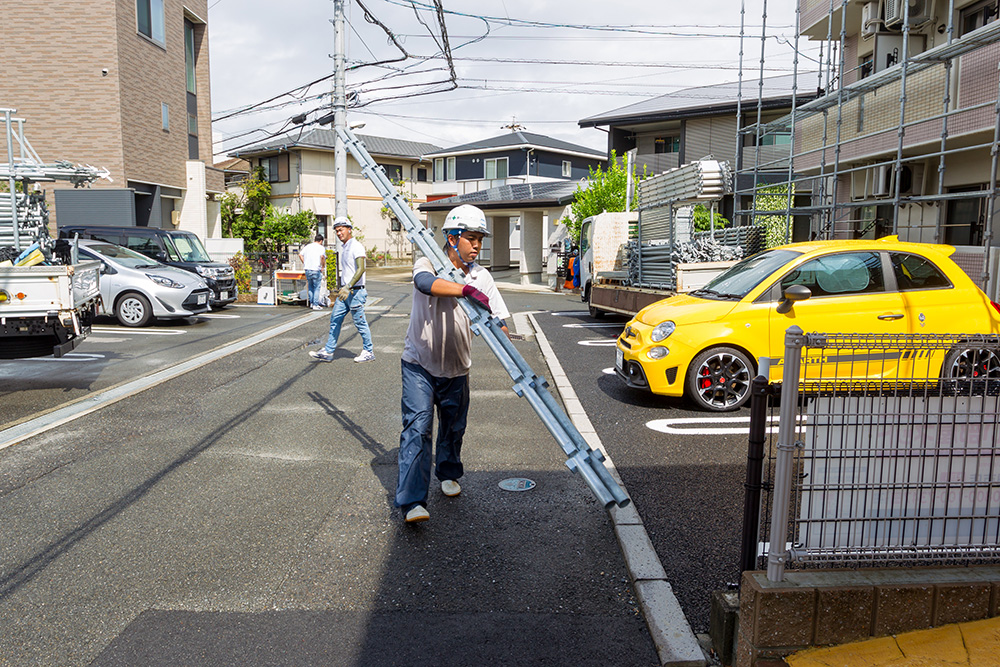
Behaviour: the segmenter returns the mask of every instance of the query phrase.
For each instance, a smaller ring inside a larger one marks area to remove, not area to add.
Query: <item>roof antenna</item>
[[[511,124],[501,126],[501,129],[509,129],[512,133],[516,133],[517,131],[525,129],[521,124],[516,123],[516,117],[512,116],[512,120]]]

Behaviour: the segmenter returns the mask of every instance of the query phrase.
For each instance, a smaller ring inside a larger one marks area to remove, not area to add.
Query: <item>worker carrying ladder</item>
[[[483,339],[514,381],[513,391],[526,399],[568,457],[566,466],[579,474],[605,509],[609,509],[614,505],[625,508],[631,501],[604,465],[603,452],[591,449],[583,437],[547,389],[547,381],[535,374],[501,329],[500,321],[470,298],[461,298],[459,303],[470,319],[472,331]],[[383,169],[376,164],[361,141],[347,128],[336,128],[345,145],[361,166],[363,175],[375,185],[385,204],[402,224],[412,242],[431,262],[437,277],[460,283],[465,280],[433,238],[433,232],[423,226],[390,181]]]

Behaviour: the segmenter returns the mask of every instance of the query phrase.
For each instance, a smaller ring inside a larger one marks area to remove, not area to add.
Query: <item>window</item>
[[[185,20],[184,24],[185,32],[185,54],[186,76],[186,84],[188,93],[196,94],[196,75],[195,68],[196,64],[195,49],[195,34],[194,25],[189,21]]]
[[[859,58],[858,71],[858,79],[864,79],[874,73],[874,53],[871,53]]]
[[[562,161],[562,177],[572,177],[572,165],[571,161]]]
[[[434,161],[434,181],[445,181],[445,163],[444,158],[436,158]]]
[[[878,253],[863,252],[861,253],[841,253],[828,255],[811,260],[792,270],[781,279],[781,294],[791,285],[803,285],[809,288],[813,297],[834,296],[862,293],[883,292],[885,288],[880,255]]]
[[[289,154],[285,153],[280,155],[260,159],[260,165],[263,170],[266,180],[271,183],[278,182],[289,182]]]
[[[760,137],[760,145],[764,146],[773,145],[790,145],[791,141],[791,132],[772,132],[764,135]]]
[[[508,175],[508,158],[491,158],[484,161],[484,177],[489,180],[496,179],[506,179]]]
[[[658,137],[654,139],[654,153],[660,154],[665,153],[680,153],[680,138],[678,134],[674,136]]]
[[[997,20],[998,15],[997,0],[984,0],[975,4],[960,11],[959,27],[961,37],[987,24]]]
[[[889,253],[897,283],[900,291],[941,288],[952,288],[950,281],[935,265],[925,258],[916,255],[899,253]]]
[[[456,157],[448,157],[446,161],[447,165],[447,180],[452,181],[456,180]]]
[[[417,182],[427,182],[428,178],[428,173],[426,168],[417,168],[416,173],[416,178]]]
[[[165,45],[165,35],[164,4],[163,0],[136,0],[137,22],[137,29],[139,33],[161,45]]]
[[[163,131],[169,131],[169,106],[165,103],[161,103],[161,123]]]
[[[378,166],[382,167],[389,179],[395,182],[401,181],[403,177],[401,165],[383,164],[379,163]]]
[[[400,221],[394,215],[390,222],[390,230],[393,232],[402,232],[402,227]]]
[[[151,236],[141,235],[136,235],[126,234],[124,246],[151,258],[156,258],[161,254],[162,250]]]

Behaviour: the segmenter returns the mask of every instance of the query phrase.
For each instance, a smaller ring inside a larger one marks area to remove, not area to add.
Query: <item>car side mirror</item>
[[[111,275],[117,273],[117,272],[114,268],[107,264],[102,262],[100,270],[100,273],[104,275]]]
[[[167,254],[166,253],[161,251],[156,253],[155,258],[156,259],[161,262],[166,262],[167,258]]]
[[[788,313],[792,308],[795,302],[805,300],[811,297],[811,290],[804,285],[799,284],[797,285],[792,285],[785,289],[784,294],[784,300],[777,306],[777,312],[781,314]]]

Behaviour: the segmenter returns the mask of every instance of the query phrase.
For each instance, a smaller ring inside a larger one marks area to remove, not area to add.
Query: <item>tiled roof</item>
[[[521,131],[517,131],[444,149],[437,149],[433,152],[425,153],[426,157],[442,156],[479,151],[528,147],[544,148],[557,152],[564,152],[591,155],[596,159],[606,159],[604,152],[538,134]]]
[[[331,129],[317,128],[302,132],[301,136],[294,133],[249,147],[231,154],[235,156],[249,156],[296,148],[309,148],[321,150],[334,150],[335,132]],[[357,135],[371,155],[404,158],[416,160],[426,153],[441,150],[437,145],[368,135]]]
[[[580,184],[576,181],[553,181],[547,182],[516,184],[502,186],[424,203],[419,206],[420,211],[448,210],[461,204],[473,204],[483,209],[511,208],[521,206],[541,206],[564,205],[574,200],[576,189]]]
[[[681,90],[582,119],[577,123],[582,127],[663,120],[668,120],[672,117],[681,117],[734,109],[741,96],[744,109],[756,108],[759,93],[766,106],[771,107],[776,103],[787,105],[791,99],[793,75],[782,76],[764,78],[762,89],[760,80],[751,79],[741,82],[730,82]],[[816,98],[815,75],[808,79],[800,73],[797,92],[797,101],[801,103]]]

